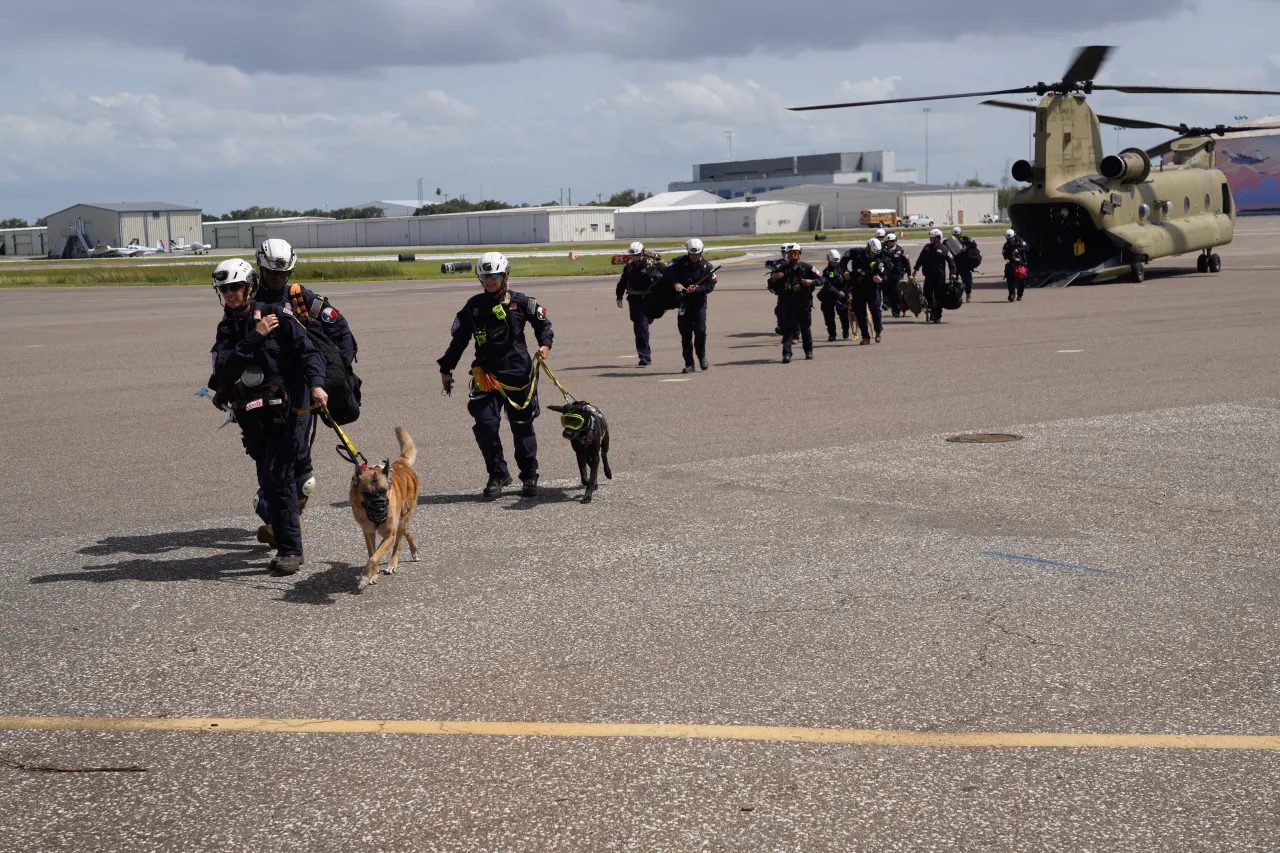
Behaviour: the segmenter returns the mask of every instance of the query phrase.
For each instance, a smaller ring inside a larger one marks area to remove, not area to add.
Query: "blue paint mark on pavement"
[[[1126,573],[1109,570],[1027,556],[1009,554],[989,551],[983,552],[983,556],[988,557],[1013,560],[1078,570],[1094,574],[1119,577],[1127,577]]]

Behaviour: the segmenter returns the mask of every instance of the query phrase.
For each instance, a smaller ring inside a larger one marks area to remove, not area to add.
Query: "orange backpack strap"
[[[292,283],[289,287],[289,300],[293,307],[296,314],[303,316],[309,316],[305,299],[301,285],[297,283]]]

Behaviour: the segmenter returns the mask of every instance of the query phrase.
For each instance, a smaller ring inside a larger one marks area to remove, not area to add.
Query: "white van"
[[[930,228],[934,227],[934,219],[928,215],[918,214],[911,214],[906,216],[901,220],[900,227],[921,227]]]

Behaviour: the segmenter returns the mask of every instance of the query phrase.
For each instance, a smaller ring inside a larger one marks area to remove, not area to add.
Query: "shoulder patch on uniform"
[[[461,319],[456,316],[450,330],[450,334],[453,335],[457,334],[461,327]]]
[[[340,315],[337,310],[331,307],[325,307],[320,313],[321,320],[331,324],[336,322]]]
[[[537,317],[541,320],[547,320],[547,313],[545,307],[537,306],[536,309],[536,313]]]
[[[281,309],[282,313],[287,314],[292,316],[294,313],[292,306],[287,302],[281,304]]]

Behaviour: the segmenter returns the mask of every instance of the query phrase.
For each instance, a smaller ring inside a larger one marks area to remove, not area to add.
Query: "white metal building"
[[[714,194],[699,190],[667,192],[656,194],[627,208],[633,210],[638,209],[717,204],[721,202],[721,198]]]
[[[412,217],[423,204],[415,200],[379,200],[350,205],[357,210],[369,207],[375,207],[381,210],[383,217]]]
[[[573,207],[520,208],[505,210],[377,219],[351,220],[297,224],[267,225],[268,237],[287,239],[295,248],[399,247],[443,245],[486,245],[589,242],[614,239],[615,208],[583,206]]]
[[[201,239],[201,209],[159,202],[138,202],[134,203],[82,203],[51,214],[47,218],[50,247],[55,254],[67,256],[88,251],[99,245],[118,247],[132,244],[153,247],[161,240],[166,247],[179,240],[191,243]],[[69,240],[73,243],[69,250],[67,244]]]
[[[849,185],[861,183],[898,182],[914,183],[918,177],[915,169],[897,169],[895,152],[888,150],[862,152],[841,152],[695,164],[691,181],[669,183],[669,191],[704,190],[725,199],[736,199],[760,195],[768,191],[809,184],[830,184]]]
[[[248,220],[239,220],[202,223],[203,242],[215,248],[235,248],[254,249],[268,238],[267,229],[270,225],[297,224],[336,221],[328,217],[285,217]]]
[[[929,185],[909,183],[870,183],[838,186],[829,184],[796,186],[760,194],[759,199],[782,200],[821,206],[821,227],[831,229],[858,228],[861,211],[865,209],[895,209],[900,215],[921,214],[931,216],[937,225],[968,224],[981,223],[984,214],[998,214],[997,190],[993,187],[969,187]]]
[[[618,238],[626,240],[660,237],[711,237],[794,232],[807,228],[809,213],[809,204],[789,201],[756,201],[752,202],[726,202],[710,205],[679,206],[660,208],[628,208],[617,211],[615,218]]]
[[[46,256],[49,250],[47,228],[43,226],[0,229],[0,254],[11,256]]]

